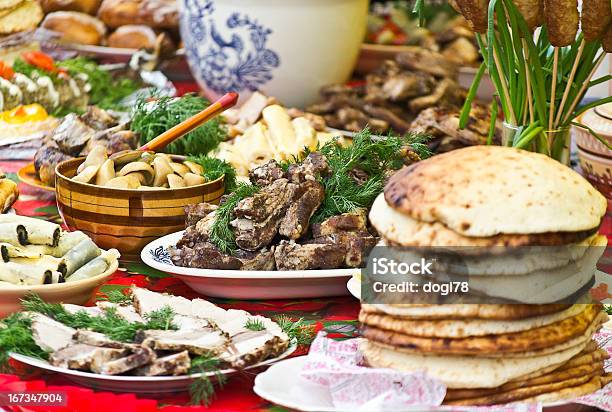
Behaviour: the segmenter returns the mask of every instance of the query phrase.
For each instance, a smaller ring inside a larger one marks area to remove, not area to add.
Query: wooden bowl
[[[44,285],[31,286],[5,285],[0,286],[0,319],[12,313],[22,311],[20,300],[28,294],[33,293],[37,294],[45,301],[51,303],[68,303],[82,305],[86,303],[91,297],[97,287],[105,283],[118,269],[118,260],[113,261],[107,271],[97,276],[72,282]]]
[[[196,186],[176,189],[141,190],[109,188],[86,183],[75,182],[69,178],[75,176],[78,167],[85,158],[66,160],[56,167],[56,195],[59,212],[68,229],[82,231],[91,237],[98,246],[105,249],[114,248],[120,251],[123,260],[138,261],[140,252],[145,245],[162,236],[185,229],[185,219],[184,206],[203,202],[218,203],[224,192],[224,182],[222,178]],[[179,156],[174,160],[183,160]]]

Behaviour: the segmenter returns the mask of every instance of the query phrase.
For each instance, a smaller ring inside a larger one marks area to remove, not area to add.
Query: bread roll
[[[128,25],[120,27],[107,38],[107,45],[110,47],[136,49],[154,49],[158,36],[162,36],[161,43],[162,50],[169,51],[174,49],[173,43],[169,36],[163,32],[159,34],[149,26],[143,25]]]
[[[10,34],[34,29],[39,24],[43,17],[42,7],[35,1],[29,0],[22,3],[7,13],[6,10],[0,18],[0,34]]]
[[[62,34],[62,39],[68,42],[91,45],[100,45],[106,33],[106,29],[103,23],[96,18],[84,13],[69,11],[59,11],[48,14],[41,25],[42,27]]]
[[[92,15],[95,15],[100,5],[101,0],[39,0],[42,7],[45,13],[49,13],[57,11],[75,11],[84,13]]]
[[[142,24],[153,28],[164,29],[174,29],[178,28],[178,8],[175,0],[103,0],[97,15],[108,27],[115,28],[126,25],[131,25]]]

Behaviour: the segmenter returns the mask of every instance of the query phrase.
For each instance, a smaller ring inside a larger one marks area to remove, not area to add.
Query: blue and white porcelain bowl
[[[184,42],[191,71],[209,99],[214,99],[228,91],[239,91],[243,100],[253,91],[258,90],[275,97],[288,106],[303,107],[317,100],[319,90],[322,86],[347,81],[354,67],[365,33],[368,8],[368,0],[180,0],[180,31]]]

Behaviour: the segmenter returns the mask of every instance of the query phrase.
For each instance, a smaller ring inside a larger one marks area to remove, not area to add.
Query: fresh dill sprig
[[[236,189],[236,170],[232,165],[224,160],[202,155],[198,156],[191,156],[186,159],[200,165],[204,171],[202,175],[207,181],[213,181],[225,175],[224,181],[226,192],[230,193]]]
[[[31,319],[23,313],[14,313],[0,322],[0,372],[5,373],[12,371],[9,362],[9,353],[14,352],[31,357],[48,360],[48,353],[43,350],[34,342],[31,331]]]
[[[608,315],[612,315],[612,305],[606,304],[602,305],[604,306],[604,310]]]
[[[225,384],[228,378],[219,371],[220,363],[219,359],[211,356],[201,355],[191,360],[190,374],[202,373],[202,375],[194,379],[190,387],[191,403],[195,405],[203,405],[208,406],[214,397],[215,395],[215,384],[222,388]],[[205,373],[214,372],[214,381]]]
[[[238,203],[243,199],[254,195],[260,188],[257,186],[244,183],[239,183],[234,191],[226,198],[225,202],[216,209],[214,222],[212,224],[209,233],[209,241],[215,245],[222,253],[229,254],[233,253],[237,248],[235,241],[235,236],[230,224],[233,216],[233,212]]]
[[[88,78],[87,82],[91,85],[89,104],[96,105],[104,109],[113,109],[117,110],[126,109],[119,102],[140,88],[139,84],[135,81],[126,77],[120,77],[114,78],[109,71],[101,69],[97,63],[92,60],[85,57],[81,56],[69,59],[58,62],[57,66],[67,70],[71,76],[75,76],[79,74],[85,74]]]
[[[147,323],[137,322],[130,322],[119,316],[114,308],[109,308],[100,316],[93,316],[85,311],[78,311],[74,313],[67,312],[61,304],[44,302],[38,295],[30,295],[22,301],[22,305],[26,311],[37,312],[50,317],[61,323],[76,329],[89,329],[93,331],[102,333],[112,339],[124,342],[132,342],[138,330],[162,329],[160,330],[177,329],[172,323],[174,316],[174,311],[169,307],[165,307],[157,311],[152,312],[146,316]]]
[[[262,331],[266,329],[265,325],[264,324],[260,319],[254,318],[249,318],[245,323],[244,327],[249,330],[254,331]]]
[[[315,335],[314,332],[314,325],[306,323],[302,317],[296,321],[292,321],[287,315],[281,315],[273,319],[285,333],[289,336],[290,340],[295,340],[298,345],[309,345],[313,340]]]
[[[152,102],[147,99],[142,99],[137,102],[133,114],[130,129],[140,135],[140,143],[144,144],[148,142],[174,126],[205,109],[211,104],[204,98],[194,95],[185,95],[179,98],[174,98],[162,96]],[[172,154],[194,156],[207,154],[218,146],[228,135],[219,118],[213,118],[166,147],[165,151]]]
[[[99,299],[101,300],[105,300],[109,302],[121,305],[125,304],[129,304],[133,301],[131,296],[124,294],[122,290],[114,289],[106,293],[106,298]]]
[[[307,146],[305,146],[301,152],[297,155],[291,155],[291,158],[279,162],[279,166],[284,172],[288,171],[290,165],[300,163],[304,161],[308,155],[314,152],[319,151],[320,147],[318,143],[314,151]]]
[[[423,159],[431,155],[425,143],[429,137],[423,135],[409,134],[402,136],[389,135],[383,138],[373,136],[368,128],[354,135],[352,145],[343,147],[333,140],[321,147],[320,151],[326,158],[332,172],[329,176],[321,180],[325,190],[325,196],[321,206],[313,217],[312,222],[320,222],[332,216],[355,211],[360,208],[369,208],[377,196],[383,191],[387,171],[401,168],[405,156],[412,156],[418,159]],[[356,171],[365,177],[365,181],[359,181],[353,177]]]

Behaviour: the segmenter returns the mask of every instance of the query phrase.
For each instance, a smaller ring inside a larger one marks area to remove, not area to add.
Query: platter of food
[[[181,231],[163,237],[151,243],[144,248],[141,254],[142,261],[149,266],[161,271],[169,273],[182,280],[190,287],[196,291],[206,296],[240,299],[274,299],[337,296],[346,295],[346,280],[361,269],[290,270],[279,271],[269,270],[235,270],[207,269],[176,266],[171,260],[169,250],[177,244],[185,234]]]
[[[96,306],[89,307],[61,304],[48,304],[35,297],[23,302],[28,312],[14,315],[8,327],[18,329],[31,337],[33,341],[28,348],[14,348],[10,355],[13,359],[44,371],[57,373],[75,382],[96,389],[152,395],[156,393],[191,391],[199,384],[204,384],[223,379],[239,370],[246,370],[268,365],[291,355],[297,347],[297,342],[282,329],[282,325],[271,319],[239,310],[225,310],[203,299],[189,299],[132,287],[129,296],[122,295],[121,302],[98,301]],[[30,356],[20,353],[29,350]],[[28,323],[19,323],[28,318]]]
[[[17,175],[20,181],[25,184],[32,187],[45,191],[51,192],[55,192],[55,188],[41,181],[38,176],[34,163],[28,163],[17,171]]]

